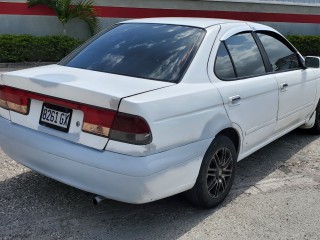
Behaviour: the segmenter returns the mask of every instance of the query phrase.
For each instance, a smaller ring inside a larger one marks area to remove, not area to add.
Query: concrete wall
[[[96,7],[101,23],[101,29],[117,22],[131,18],[170,16],[186,16],[218,18],[226,18],[253,21],[264,23],[275,28],[284,34],[320,35],[320,4],[283,3],[267,1],[250,1],[230,0],[228,1],[212,0],[129,0],[96,0]],[[0,0],[0,34],[18,34],[51,35],[62,34],[62,26],[55,16],[53,12],[43,7],[27,8],[26,1],[12,0]],[[82,22],[73,19],[67,27],[68,35],[83,39],[88,38],[90,35],[86,25]]]

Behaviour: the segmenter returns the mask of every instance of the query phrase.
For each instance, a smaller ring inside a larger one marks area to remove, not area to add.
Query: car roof
[[[124,21],[121,23],[152,23],[165,24],[169,24],[187,26],[197,27],[202,28],[206,28],[215,25],[227,23],[241,23],[239,22],[245,23],[242,21],[225,19],[207,18],[202,18],[182,17],[165,17],[161,18],[151,18],[137,19]]]

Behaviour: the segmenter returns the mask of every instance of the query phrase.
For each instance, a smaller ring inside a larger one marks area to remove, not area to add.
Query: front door
[[[287,129],[294,128],[306,119],[314,107],[316,92],[316,79],[313,71],[309,69],[303,69],[299,63],[298,55],[295,50],[289,45],[285,39],[275,33],[263,31],[265,32],[258,32],[257,34],[267,54],[271,64],[273,72],[277,80],[279,91],[279,100],[278,121],[275,130],[275,135]]]

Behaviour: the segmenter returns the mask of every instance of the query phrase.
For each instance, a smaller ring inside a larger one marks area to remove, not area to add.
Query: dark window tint
[[[265,49],[272,66],[273,71],[281,71],[291,69],[295,69],[299,67],[298,58],[297,59],[297,54],[290,49],[287,45],[272,36],[262,33],[258,33],[258,35]]]
[[[172,82],[178,82],[187,68],[195,53],[205,33],[204,29],[183,26],[154,24],[135,24],[122,24],[117,26],[96,39],[75,55],[66,65],[72,67],[136,77],[150,79]]]
[[[221,43],[217,54],[215,66],[215,72],[218,77],[225,80],[232,79],[236,78],[236,77],[232,63],[229,55],[225,47],[224,43]]]
[[[231,37],[225,41],[230,53],[234,63],[237,77],[245,77],[259,75],[263,74],[266,72],[264,64],[259,50],[253,37],[250,33],[242,33]]]

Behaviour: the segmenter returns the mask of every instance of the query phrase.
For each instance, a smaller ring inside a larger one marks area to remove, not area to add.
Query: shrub
[[[79,40],[66,36],[45,36],[39,37],[28,35],[0,35],[0,62],[34,62],[38,61],[51,62],[58,62],[69,53],[81,44],[83,41]]]
[[[0,35],[0,62],[36,62],[40,61],[47,62],[57,62],[59,61],[82,43],[83,41],[66,36],[46,36],[38,37],[30,35]],[[305,36],[291,35],[286,37],[300,52],[303,56],[311,55],[320,56],[320,36]]]
[[[302,55],[307,56],[309,55],[320,56],[320,36],[308,36],[290,35],[292,36],[287,36],[287,38],[298,50]]]

